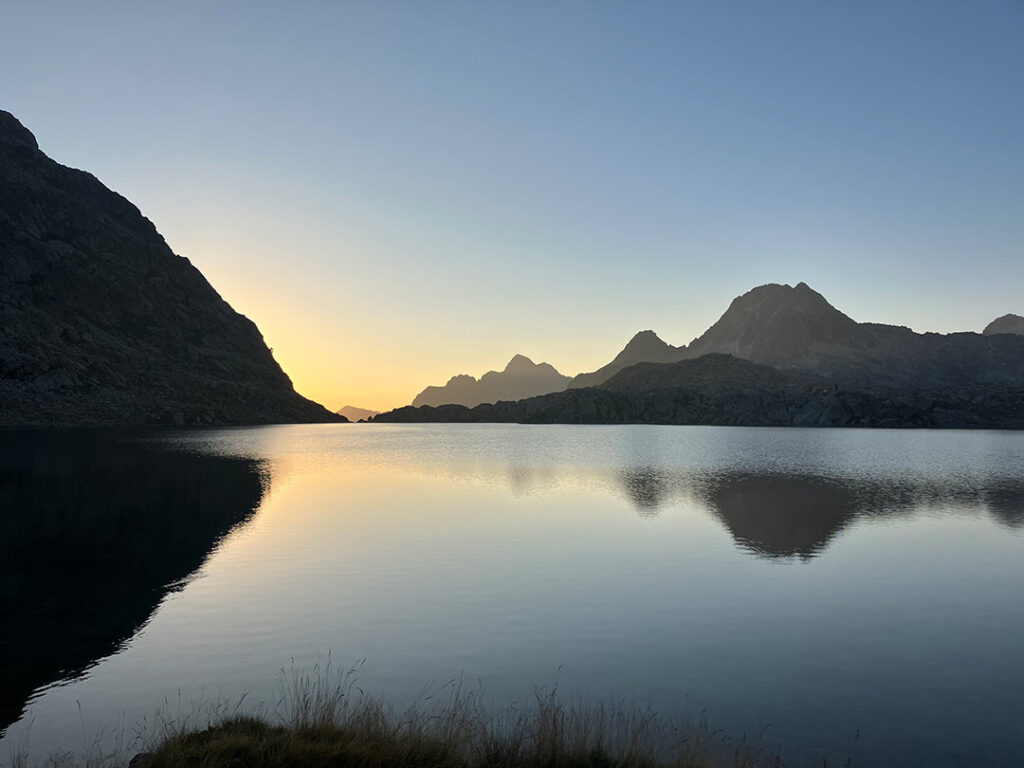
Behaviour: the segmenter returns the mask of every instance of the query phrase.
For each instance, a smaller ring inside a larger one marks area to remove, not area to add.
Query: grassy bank
[[[332,766],[359,768],[754,768],[783,766],[779,759],[756,743],[733,739],[710,728],[702,717],[692,721],[669,721],[648,708],[622,703],[565,702],[555,691],[537,692],[527,703],[489,711],[477,691],[468,691],[455,680],[408,709],[397,710],[364,692],[356,685],[354,669],[338,673],[329,664],[308,674],[284,674],[279,702],[270,714],[261,705],[249,710],[241,704],[200,707],[187,716],[157,715],[138,733],[134,748],[118,755],[94,753],[86,758],[65,754],[42,763],[57,768],[116,768],[130,763],[131,768],[313,768]],[[15,766],[34,765],[23,754]]]
[[[136,758],[132,768],[172,768],[199,766],[204,768],[357,766],[363,768],[751,768],[780,765],[779,761],[751,743],[736,743],[709,728],[703,718],[694,722],[671,722],[645,708],[623,704],[564,703],[554,691],[536,694],[528,704],[489,712],[478,695],[453,682],[408,710],[397,711],[357,689],[351,671],[338,675],[329,670],[289,678],[277,718],[231,714],[199,730],[182,727],[167,729],[150,751]]]

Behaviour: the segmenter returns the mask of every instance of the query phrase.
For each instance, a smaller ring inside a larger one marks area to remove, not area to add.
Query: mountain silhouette
[[[711,328],[687,347],[673,348],[648,330],[637,335],[609,365],[575,380],[568,390],[520,400],[464,407],[457,405],[400,409],[374,417],[374,421],[483,421],[543,423],[636,423],[780,426],[999,428],[1024,428],[1024,337],[1010,334],[918,334],[907,328],[854,321],[831,305],[818,293],[802,282],[796,286],[765,284],[737,298]]]
[[[1024,317],[1013,314],[1008,314],[998,318],[989,324],[983,331],[983,335],[1007,334],[1024,335]]]
[[[695,357],[712,352],[732,354],[755,362],[818,376],[847,386],[912,388],[960,387],[981,384],[1018,386],[1024,384],[1024,340],[1003,335],[914,333],[910,328],[874,323],[857,323],[830,305],[821,295],[802,282],[795,287],[775,285],[761,286],[736,299],[718,322],[686,348],[685,357]]]
[[[478,380],[472,376],[463,374],[454,376],[443,386],[428,386],[413,401],[413,407],[455,404],[471,407],[484,403],[492,403],[500,401],[512,401],[565,389],[571,378],[561,374],[552,366],[546,363],[535,364],[527,357],[516,353],[501,372],[489,371]]]
[[[188,260],[173,253],[155,227],[134,205],[87,173],[60,165],[41,152],[32,133],[8,112],[0,111],[0,312],[0,425],[36,424],[249,423],[345,420],[297,394],[253,323],[233,310]]]
[[[807,374],[847,386],[908,388],[961,387],[982,384],[1013,386],[1024,384],[1024,341],[1014,336],[1015,316],[1005,316],[989,326],[985,333],[921,334],[904,327],[873,323],[858,323],[834,307],[821,295],[803,282],[794,286],[773,284],[761,285],[735,299],[717,322],[686,347],[672,347],[647,330],[641,333],[610,363],[595,372],[577,377],[571,386],[599,386],[631,364],[675,362],[717,352],[785,370]]]
[[[599,385],[607,380],[623,369],[634,364],[644,362],[675,362],[683,353],[683,348],[673,347],[662,340],[651,329],[638,332],[611,362],[591,373],[578,374],[569,385],[572,389]]]
[[[804,283],[800,283],[795,287],[773,284],[758,287],[735,299],[719,320],[700,337],[692,342],[685,350],[686,357],[696,357],[713,352],[727,354],[766,365],[808,367],[805,363],[836,347],[859,349],[864,345],[863,331],[857,323],[830,305],[825,298]]]
[[[371,418],[381,412],[372,410],[355,407],[356,406],[346,405],[335,412],[344,417],[350,421],[354,422]]]

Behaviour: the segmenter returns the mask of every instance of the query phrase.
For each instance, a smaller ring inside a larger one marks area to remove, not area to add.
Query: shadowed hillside
[[[135,206],[87,173],[62,166],[41,152],[33,135],[10,114],[0,110],[0,328],[0,425],[38,424],[253,423],[344,420],[296,393],[252,322],[233,310],[188,260],[173,253],[155,227]]]

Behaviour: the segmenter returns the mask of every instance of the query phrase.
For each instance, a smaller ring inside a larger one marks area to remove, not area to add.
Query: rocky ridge
[[[527,357],[517,354],[509,362],[502,371],[490,371],[482,375],[479,380],[472,376],[464,374],[454,376],[443,386],[429,386],[416,396],[412,407],[454,404],[473,407],[482,403],[490,403],[506,400],[515,400],[565,389],[571,378],[559,373],[554,367],[547,363],[536,364]]]

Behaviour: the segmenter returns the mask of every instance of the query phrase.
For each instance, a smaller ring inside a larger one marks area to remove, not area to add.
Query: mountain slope
[[[1008,314],[998,318],[989,324],[983,331],[983,335],[1007,334],[1024,335],[1024,317],[1013,314]]]
[[[0,424],[181,423],[249,423],[345,420],[297,394],[252,322],[232,309],[188,260],[173,253],[155,227],[129,201],[105,187],[92,175],[57,164],[40,151],[34,136],[9,113],[0,111],[0,328]]]
[[[771,284],[760,286],[735,299],[719,320],[686,348],[687,357],[697,357],[712,352],[734,355],[761,364],[784,366],[812,358],[834,347],[861,348],[865,342],[863,330],[856,322],[831,306],[823,297],[804,283],[795,286]]]
[[[916,333],[909,328],[873,323],[858,323],[839,311],[805,284],[760,286],[737,298],[718,322],[685,349],[687,358],[712,353],[724,353],[786,370],[802,372],[851,386],[930,387],[960,387],[981,384],[1012,386],[1024,384],[1024,338],[1002,335]]]
[[[546,363],[534,364],[529,358],[516,354],[501,372],[493,371],[487,372],[478,380],[472,376],[463,374],[454,376],[443,386],[428,386],[413,400],[413,407],[456,404],[472,407],[482,403],[492,403],[504,400],[515,400],[563,390],[571,379],[561,374],[552,366]]]
[[[1014,386],[1024,383],[1024,336],[1016,334],[1016,316],[1009,315],[991,324],[984,335],[974,333],[918,334],[908,328],[874,323],[858,323],[831,305],[824,297],[802,282],[795,286],[771,284],[760,286],[735,299],[719,320],[687,347],[673,348],[649,331],[642,332],[610,363],[594,373],[576,377],[570,387],[599,386],[630,365],[643,362],[671,362],[713,354],[726,354],[784,370],[800,372],[849,386],[928,387],[959,387],[983,384]]]
[[[573,388],[580,388],[600,385],[614,375],[628,366],[643,362],[673,362],[685,354],[685,348],[673,347],[662,340],[651,330],[645,330],[637,333],[611,362],[593,372],[580,374],[573,378],[568,387]]]

